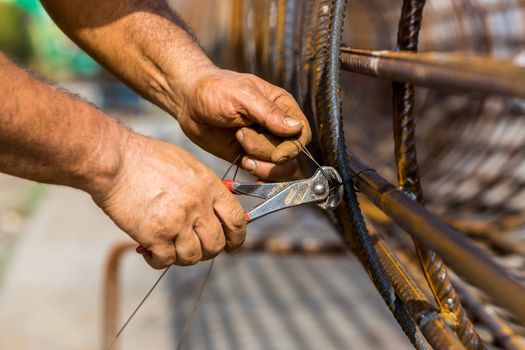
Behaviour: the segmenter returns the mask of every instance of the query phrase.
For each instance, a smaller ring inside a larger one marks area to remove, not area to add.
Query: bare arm
[[[182,98],[178,93],[201,71],[214,67],[212,63],[188,33],[180,27],[181,22],[165,1],[145,0],[118,0],[114,1],[98,0],[41,0],[42,3],[58,25],[81,47],[102,64],[139,93],[170,112],[179,111]]]
[[[34,78],[8,60],[4,55],[0,54],[0,171],[38,181],[75,187],[89,192],[98,187],[102,187],[115,176],[121,162],[119,149],[123,146],[119,143],[126,134],[118,124],[90,105]]]
[[[284,90],[252,75],[235,73],[217,68],[183,28],[183,24],[168,6],[165,0],[120,0],[116,1],[96,0],[42,0],[43,4],[62,30],[103,65],[138,92],[176,117],[187,136],[204,149],[231,162],[243,151],[246,155],[242,162],[243,167],[259,177],[276,178],[289,175],[296,170],[296,162],[290,160],[299,153],[298,143],[291,142],[298,139],[304,146],[310,141],[311,133],[306,119],[291,95]],[[261,132],[256,128],[249,128],[254,124],[263,125],[267,131]]]
[[[80,99],[69,95],[36,79],[12,63],[0,52],[0,172],[43,182],[70,186],[86,191],[116,224],[150,252],[144,256],[147,262],[155,268],[162,268],[171,264],[187,265],[213,257],[225,248],[231,250],[239,246],[244,240],[246,225],[241,206],[209,169],[183,150],[175,146],[139,135],[121,126],[103,113]]]

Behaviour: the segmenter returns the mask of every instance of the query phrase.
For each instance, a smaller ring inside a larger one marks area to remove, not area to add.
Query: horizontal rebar
[[[360,160],[353,153],[347,151],[348,159],[356,188],[368,198],[380,209],[409,234],[420,241],[427,247],[440,254],[448,265],[456,272],[461,275],[493,297],[494,301],[513,313],[525,324],[525,287],[511,277],[505,269],[497,264],[477,247],[464,235],[453,229],[437,216],[428,211],[374,171]]]
[[[450,91],[473,92],[525,98],[525,66],[511,60],[492,58],[470,54],[428,52],[424,53],[389,51],[377,51],[352,49],[347,46],[342,46],[340,58],[342,69],[355,73],[393,81],[408,82],[420,86]]]

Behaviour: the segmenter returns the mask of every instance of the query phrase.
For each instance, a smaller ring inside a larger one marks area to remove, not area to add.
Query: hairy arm
[[[38,80],[8,60],[4,55],[0,53],[0,171],[9,174],[43,182],[70,186],[90,192],[102,187],[114,177],[119,167],[121,142],[125,134],[121,126],[87,103]]]
[[[183,28],[182,22],[164,1],[146,0],[117,0],[113,1],[99,0],[41,0],[43,5],[55,21],[76,43],[93,57],[136,91],[166,110],[173,113],[179,110],[182,98],[179,93],[201,72],[214,66],[190,35]]]
[[[306,118],[291,95],[286,91],[250,74],[243,74],[220,69],[214,65],[184,28],[182,22],[167,4],[166,0],[41,0],[47,10],[59,26],[81,47],[133,89],[177,118],[185,134],[193,141],[206,150],[231,162],[243,151],[242,167],[256,175],[265,178],[277,178],[290,175],[296,170],[297,164],[293,159],[300,151],[300,144],[305,145],[310,141],[311,133]],[[265,128],[253,127],[254,123]]]

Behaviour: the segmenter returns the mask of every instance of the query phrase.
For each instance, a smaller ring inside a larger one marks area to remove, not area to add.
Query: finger
[[[222,226],[226,242],[225,249],[228,253],[236,249],[244,242],[246,234],[246,221],[243,210],[238,201],[230,193],[225,190],[225,195],[217,198],[213,206],[215,214]]]
[[[282,142],[278,145],[276,147],[272,152],[269,160],[274,163],[280,163],[278,164],[284,163],[298,156],[306,146],[307,142],[302,141],[300,140],[289,140]]]
[[[281,159],[288,159],[296,157],[301,150],[311,141],[312,133],[305,115],[303,114],[295,100],[290,95],[282,95],[275,100],[275,102],[279,107],[282,110],[288,115],[297,120],[301,120],[304,125],[300,133],[289,140],[291,142],[284,142],[278,145],[272,153],[271,159],[274,163]]]
[[[271,157],[272,153],[276,148],[282,141],[282,140],[270,134],[260,133],[255,130],[251,128],[242,128],[237,131],[236,136],[237,140],[241,145],[246,154],[258,159],[269,161],[271,161]]]
[[[298,134],[303,128],[303,121],[290,117],[273,102],[266,97],[257,89],[253,89],[248,96],[243,96],[242,100],[238,101],[241,107],[242,112],[250,119],[258,124],[263,126],[276,136],[287,137]]]
[[[167,267],[175,263],[176,259],[176,253],[175,248],[171,242],[166,242],[161,244],[157,244],[151,247],[147,247],[148,253],[142,255],[146,262],[153,268],[159,270]]]
[[[202,257],[202,250],[200,241],[196,233],[192,229],[178,235],[175,241],[176,259],[175,264],[182,266],[193,265],[201,261]]]
[[[245,156],[241,162],[241,166],[246,170],[257,177],[268,180],[276,180],[292,176],[296,171],[298,167],[298,164],[296,160],[290,160],[285,163],[281,164],[277,164],[260,160]]]
[[[195,226],[194,230],[198,237],[202,248],[202,260],[207,260],[212,258],[219,254],[224,249],[226,242],[225,235],[221,223],[212,211],[209,216],[198,221]]]

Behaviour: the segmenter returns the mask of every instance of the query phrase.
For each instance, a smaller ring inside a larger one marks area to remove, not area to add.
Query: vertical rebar
[[[340,71],[339,62],[341,38],[346,6],[346,0],[320,0],[318,4],[318,18],[314,48],[314,58],[312,68],[312,82],[311,89],[313,105],[313,112],[319,123],[320,142],[323,150],[324,163],[335,167],[343,178],[350,178],[350,170],[346,153],[346,146],[343,131],[341,114]],[[427,343],[420,335],[416,323],[401,300],[397,297],[375,250],[372,240],[367,231],[352,183],[348,182],[344,186],[344,199],[342,204],[337,210],[336,214],[345,236],[345,242],[352,246],[384,301],[388,306],[408,338],[417,349],[428,349]]]
[[[393,124],[398,181],[402,190],[409,196],[423,204],[424,200],[418,168],[415,134],[414,103],[414,87],[411,83],[393,82]],[[425,276],[440,308],[440,313],[456,333],[467,349],[485,349],[484,345],[460,302],[459,298],[453,287],[442,258],[434,252],[422,246],[419,242],[415,241],[416,251]],[[404,0],[399,24],[397,42],[398,50],[411,51],[418,51],[418,40],[425,0]]]

